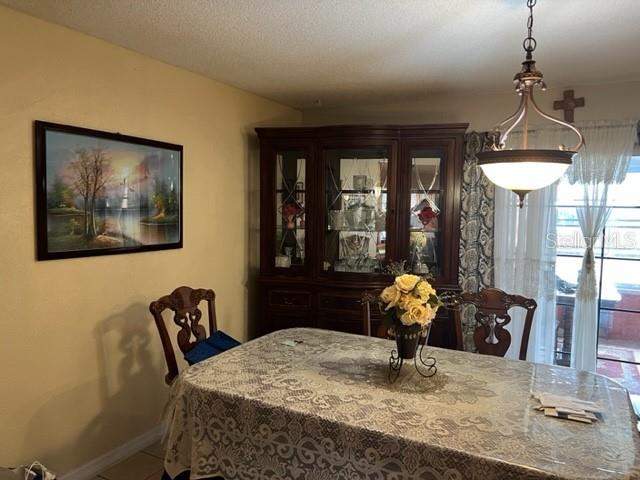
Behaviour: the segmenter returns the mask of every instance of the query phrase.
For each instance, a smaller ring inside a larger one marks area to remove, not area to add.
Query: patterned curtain
[[[465,135],[465,145],[462,190],[461,233],[459,283],[463,291],[476,292],[481,288],[494,286],[493,249],[494,227],[494,186],[483,174],[477,163],[477,153],[488,149],[492,141],[486,132],[471,132]],[[473,334],[476,325],[473,309],[465,308],[462,313],[464,348],[468,351],[474,351]]]

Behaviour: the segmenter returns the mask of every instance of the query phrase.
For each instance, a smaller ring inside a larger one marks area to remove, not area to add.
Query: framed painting
[[[182,178],[183,146],[152,140],[58,124],[35,121],[36,202],[37,228],[37,259],[44,260],[181,248],[183,243]]]

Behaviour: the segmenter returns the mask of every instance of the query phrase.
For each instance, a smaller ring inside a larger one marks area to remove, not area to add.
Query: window
[[[640,156],[632,158],[625,180],[622,184],[610,187],[609,201],[611,212],[605,228],[594,248],[597,280],[599,284],[598,303],[598,372],[623,384],[631,393],[640,395],[640,167]],[[555,364],[569,365],[571,356],[571,341],[575,292],[585,246],[578,223],[575,206],[582,203],[582,187],[578,185],[571,186],[564,178],[558,186],[557,201],[558,212],[557,231],[556,292],[557,296],[556,321]]]

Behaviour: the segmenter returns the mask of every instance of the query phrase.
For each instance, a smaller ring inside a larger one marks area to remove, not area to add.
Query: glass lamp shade
[[[542,188],[551,184],[561,177],[567,169],[569,165],[565,164],[551,164],[535,162],[523,162],[519,163],[499,163],[482,165],[481,167],[485,175],[495,184],[503,188],[510,190],[519,190],[530,191]]]
[[[503,188],[514,191],[520,198],[520,205],[522,205],[524,195],[530,191],[539,189],[551,184],[560,178],[571,164],[572,158],[576,152],[560,150],[497,150],[478,153],[478,164],[490,181]]]

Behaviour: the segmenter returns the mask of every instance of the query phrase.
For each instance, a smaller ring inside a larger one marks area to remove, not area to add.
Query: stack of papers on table
[[[533,396],[541,403],[537,410],[544,411],[544,415],[558,418],[571,420],[590,424],[596,422],[602,413],[602,408],[596,403],[582,400],[569,396],[546,393],[538,393]]]

